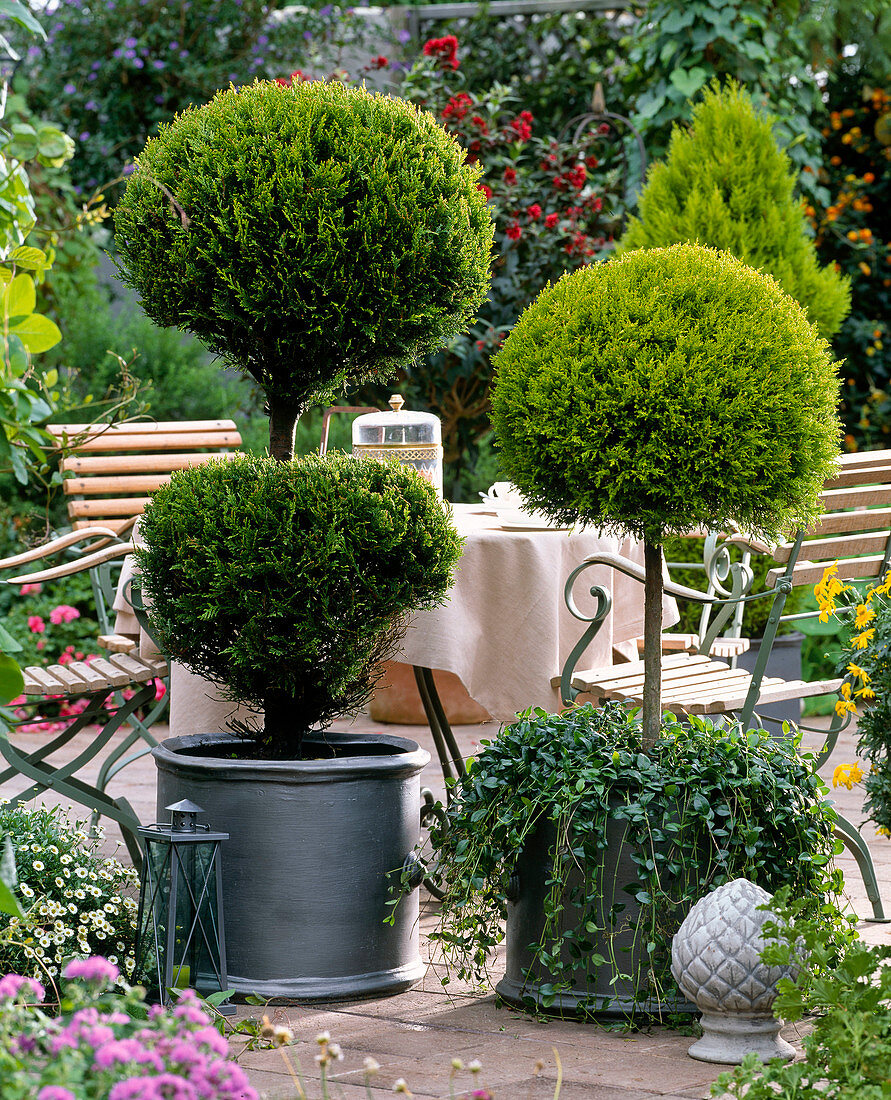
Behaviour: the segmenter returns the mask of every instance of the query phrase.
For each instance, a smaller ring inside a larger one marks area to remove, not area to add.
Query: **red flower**
[[[526,122],[531,124],[534,120],[534,117],[530,111],[525,110],[520,112],[519,118]]]
[[[486,199],[489,200],[492,198],[492,192],[491,188],[487,185],[483,183],[478,183],[477,188],[482,191],[485,195]]]
[[[515,119],[509,124],[509,128],[513,131],[518,141],[523,142],[528,141],[531,136],[532,131],[530,123],[533,116],[527,111],[522,113],[519,117]]]
[[[453,118],[457,121],[462,120],[466,115],[473,101],[471,96],[465,92],[461,92],[451,97],[441,113],[443,119]]]
[[[379,55],[370,61],[370,68],[379,70],[389,67],[389,61],[387,57],[383,55]]]
[[[471,117],[471,123],[477,127],[481,132],[483,134],[487,134],[489,129],[487,124],[483,118],[477,114]]]
[[[299,83],[310,79],[299,69],[297,69],[292,72],[288,78],[276,78],[276,83],[282,86],[288,87],[295,83]]]
[[[578,164],[576,167],[566,174],[566,180],[577,189],[581,189],[585,184],[587,176],[586,167],[582,164]]]
[[[529,206],[526,212],[528,217],[533,221],[538,220],[541,216],[542,210],[539,204],[536,203]]]
[[[509,239],[514,241],[519,240],[522,235],[522,230],[518,223],[513,223],[507,227],[506,234]]]
[[[457,56],[458,39],[453,35],[448,35],[442,38],[428,40],[423,47],[424,55],[436,58],[443,68],[457,69],[460,65]]]
[[[603,207],[603,198],[591,196],[587,201],[586,205],[594,212],[600,212]]]
[[[605,123],[601,123],[598,127],[598,134],[604,135],[610,132],[611,128],[609,124]]]
[[[549,213],[545,218],[545,224],[546,228],[551,229],[555,228],[557,226],[559,219],[559,215],[556,213]]]
[[[516,171],[513,167],[509,166],[505,168],[503,175],[503,179],[506,184],[511,185],[515,184],[517,179]]]
[[[588,168],[592,170],[598,167],[599,161],[596,156],[591,155],[585,158],[585,162]]]

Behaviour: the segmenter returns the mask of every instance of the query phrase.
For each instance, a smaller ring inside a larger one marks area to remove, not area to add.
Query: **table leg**
[[[446,781],[446,802],[451,801],[451,786],[454,781],[464,775],[466,771],[462,755],[455,739],[437,691],[432,670],[424,667],[413,666],[414,675],[437,752],[443,776]]]

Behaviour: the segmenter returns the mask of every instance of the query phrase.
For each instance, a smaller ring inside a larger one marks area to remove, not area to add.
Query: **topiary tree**
[[[220,93],[206,106],[185,111],[148,143],[114,215],[123,280],[138,291],[147,314],[160,325],[175,325],[197,335],[224,359],[249,373],[266,391],[270,418],[270,452],[277,458],[291,458],[295,423],[306,406],[325,399],[345,381],[385,380],[397,367],[441,346],[473,318],[488,289],[493,224],[477,182],[481,169],[466,164],[466,154],[432,117],[404,101],[335,83],[297,82],[290,86],[261,82]]]
[[[667,246],[688,240],[728,251],[747,264],[774,277],[783,289],[798,302],[827,340],[838,330],[850,307],[850,282],[831,265],[820,268],[802,203],[792,197],[797,177],[786,154],[779,149],[772,132],[774,118],[757,112],[747,92],[732,80],[723,89],[716,80],[694,108],[690,129],[674,128],[665,162],[652,164],[640,199],[639,216],[631,221],[616,251]]]
[[[152,603],[152,625],[165,652],[223,687],[233,701],[265,711],[265,728],[258,737],[265,758],[297,759],[304,733],[366,703],[376,679],[375,666],[395,653],[408,609],[433,607],[442,600],[451,582],[451,571],[460,556],[460,540],[431,486],[406,466],[333,453],[325,458],[313,455],[287,462],[246,456],[180,471],[152,499],[141,522],[146,547],[136,551],[143,586]]]
[[[660,721],[662,567],[659,546],[667,534],[734,523],[766,538],[815,518],[820,487],[834,469],[838,451],[837,378],[825,345],[798,305],[773,281],[729,255],[689,243],[664,249],[638,250],[563,277],[528,306],[497,357],[492,416],[503,470],[534,506],[564,524],[581,520],[637,536],[646,546],[644,743],[654,743]]]

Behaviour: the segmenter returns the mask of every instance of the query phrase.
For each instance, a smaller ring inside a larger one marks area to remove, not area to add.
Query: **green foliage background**
[[[665,162],[652,164],[640,199],[638,216],[632,219],[618,250],[659,247],[687,240],[726,250],[750,266],[773,276],[782,288],[802,306],[823,337],[830,338],[840,326],[851,305],[849,283],[832,266],[820,267],[802,203],[793,197],[797,174],[786,155],[777,146],[772,130],[772,119],[756,111],[748,93],[734,82],[722,88],[715,82],[693,108],[689,129],[674,128]]]

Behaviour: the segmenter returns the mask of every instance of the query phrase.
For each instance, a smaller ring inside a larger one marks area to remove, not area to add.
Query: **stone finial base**
[[[755,1053],[765,1062],[777,1057],[789,1062],[794,1056],[795,1050],[780,1034],[782,1023],[769,1013],[759,1014],[736,1013],[732,1014],[703,1012],[701,1020],[704,1035],[689,1048],[688,1052],[691,1057],[704,1062],[730,1064],[739,1064],[747,1053]]]

